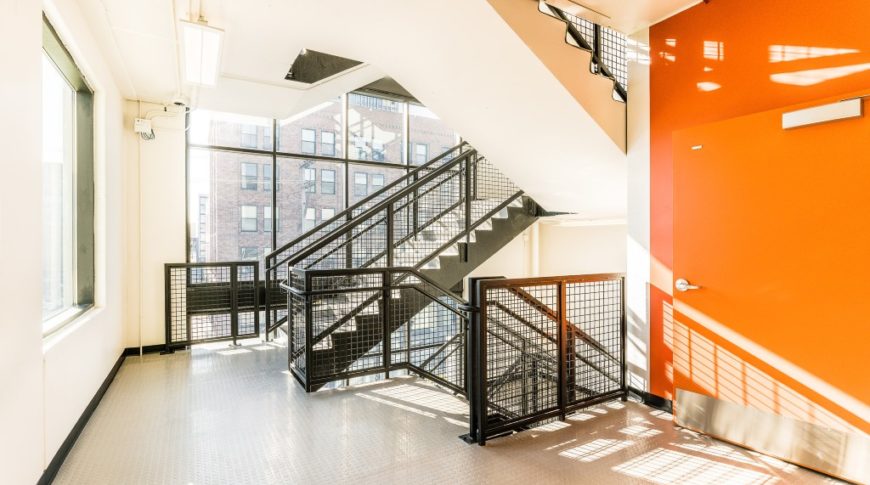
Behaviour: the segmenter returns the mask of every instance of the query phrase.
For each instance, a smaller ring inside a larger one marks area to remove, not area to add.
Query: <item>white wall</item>
[[[0,57],[5,65],[0,82],[0,96],[3,108],[0,114],[0,142],[4,148],[4,156],[0,158],[3,175],[0,180],[0,295],[3,310],[0,315],[0,414],[0,472],[7,483],[34,483],[42,471],[43,459],[43,420],[41,309],[41,167],[40,163],[41,101],[41,29],[40,6],[36,1],[0,1]]]
[[[3,112],[0,116],[0,135],[7,154],[2,158],[3,174],[0,191],[0,265],[4,277],[0,279],[3,312],[0,318],[0,430],[0,475],[4,483],[35,483],[121,354],[124,256],[123,222],[121,207],[124,171],[122,148],[122,101],[112,76],[74,1],[52,0],[43,4],[30,0],[6,0],[0,3],[0,52],[7,66],[2,75]],[[41,276],[41,100],[42,12],[43,8],[95,92],[95,170],[96,308],[45,341],[41,332],[42,281]]]
[[[538,258],[541,276],[573,275],[601,273],[624,273],[626,268],[625,248],[626,244],[626,226],[621,224],[594,226],[587,225],[579,226],[563,225],[559,223],[552,224],[545,220],[540,225],[540,237]]]
[[[126,314],[125,347],[134,347],[163,344],[165,339],[164,312],[164,263],[185,262],[186,233],[185,196],[186,187],[185,140],[185,116],[181,113],[166,113],[160,105],[127,101],[125,107],[125,126],[132,126],[133,119],[139,117],[151,119],[155,138],[151,140],[144,140],[130,130],[125,131],[125,150],[129,158],[129,176],[126,182],[125,212],[130,223],[127,230],[127,254],[126,263],[130,271],[126,289],[128,305]]]
[[[650,279],[650,257],[649,253],[650,225],[650,107],[649,74],[648,51],[643,47],[638,47],[638,62],[629,62],[628,143],[628,203],[627,268],[626,291],[628,311],[628,336],[627,355],[629,384],[636,388],[647,391],[649,379],[648,370],[649,314],[648,287]],[[648,29],[636,33],[631,38],[641,46],[648,46]]]

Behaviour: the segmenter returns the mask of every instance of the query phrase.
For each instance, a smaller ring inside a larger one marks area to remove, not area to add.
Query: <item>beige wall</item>
[[[487,261],[471,273],[468,277],[501,276],[512,278],[598,273],[622,273],[626,271],[626,254],[627,226],[623,224],[604,226],[571,226],[569,221],[561,224],[554,220],[542,219],[519,235]],[[467,297],[468,286],[466,278],[465,292]]]

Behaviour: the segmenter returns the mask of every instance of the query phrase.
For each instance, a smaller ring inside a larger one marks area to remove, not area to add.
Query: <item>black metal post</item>
[[[306,392],[312,392],[312,378],[311,374],[316,368],[312,360],[313,352],[313,320],[312,297],[310,294],[312,288],[310,272],[303,272],[305,295],[303,299],[304,304],[305,320],[305,336],[304,340],[305,350],[305,388]]]
[[[238,326],[238,267],[236,263],[232,263],[229,265],[230,271],[230,307],[231,309],[230,316],[232,343],[233,346],[237,346]]]
[[[487,303],[486,285],[480,281],[476,281],[476,286],[475,290],[478,304],[479,325],[477,331],[477,360],[476,364],[478,381],[476,390],[478,394],[477,398],[478,436],[478,444],[483,447],[486,442],[487,414],[487,391],[486,387],[487,375]]]
[[[385,270],[382,274],[383,293],[382,332],[383,365],[386,380],[390,378],[391,356],[391,316],[392,276],[390,270]],[[391,227],[390,221],[391,217],[388,217],[388,227]],[[391,214],[390,210],[387,214]]]
[[[171,272],[171,264],[165,264],[164,267],[165,291],[165,348],[163,353],[171,353],[171,329],[172,325],[171,306],[171,293],[172,289]]]
[[[627,300],[625,290],[626,282],[624,276],[620,278],[620,298],[622,302],[621,309],[622,312],[620,326],[620,331],[621,337],[620,341],[621,349],[620,353],[621,373],[621,381],[623,393],[621,400],[624,402],[627,401],[629,389],[627,381],[626,342],[627,344]]]
[[[566,416],[565,412],[567,405],[567,389],[568,385],[566,368],[567,360],[567,330],[565,306],[566,296],[565,281],[557,282],[558,298],[559,332],[558,333],[558,375],[559,389],[557,399],[560,419],[564,421]]]
[[[472,208],[471,175],[471,158],[477,158],[476,154],[471,157],[466,157],[464,162],[465,168],[464,180],[465,218],[465,226],[466,248],[462,256],[464,261],[468,261],[468,252],[467,247],[470,243],[470,232]]]
[[[597,72],[601,71],[601,40],[601,27],[596,23],[593,28],[593,59],[595,59],[596,71]]]
[[[353,244],[352,240],[353,232],[353,228],[347,231],[345,246],[345,264],[347,269],[353,268]],[[350,222],[352,218],[352,214],[349,212],[346,216],[346,221]]]

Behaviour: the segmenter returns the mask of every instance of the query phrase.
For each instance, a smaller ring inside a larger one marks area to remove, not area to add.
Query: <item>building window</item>
[[[368,177],[366,173],[356,172],[354,178],[354,195],[359,197],[366,196],[368,192]]]
[[[372,193],[375,193],[383,188],[385,179],[383,174],[373,174],[371,178],[372,188]]]
[[[240,165],[241,169],[241,188],[245,190],[257,190],[258,186],[258,165],[255,163],[242,162]]]
[[[321,220],[322,222],[327,221],[331,219],[335,216],[335,209],[333,208],[322,208],[321,211]]]
[[[263,209],[264,214],[263,231],[266,232],[271,232],[272,220],[272,210],[271,206],[264,206]]]
[[[354,146],[357,152],[356,160],[367,160],[366,147],[366,142],[364,137],[358,136],[354,136]]]
[[[313,129],[302,128],[302,135],[301,152],[304,154],[315,154],[316,138],[316,131]]]
[[[71,320],[93,304],[95,278],[94,261],[94,238],[93,93],[70,55],[47,20],[43,17],[42,100],[42,271],[43,297],[42,301],[43,333],[50,333]]]
[[[258,131],[257,126],[253,125],[243,124],[240,127],[240,147],[247,148],[257,148],[257,143]]]
[[[259,248],[255,247],[240,247],[240,260],[244,261],[255,260],[259,260]]]
[[[244,205],[240,207],[241,221],[240,228],[242,232],[255,232],[258,230],[257,215],[257,206],[250,206]]]
[[[273,146],[272,141],[272,127],[262,127],[263,135],[263,150],[272,150]]]
[[[303,168],[303,179],[304,191],[308,193],[316,193],[316,168]]]
[[[331,131],[327,131],[323,130],[321,133],[321,154],[325,156],[335,156],[335,133]]]
[[[305,214],[303,222],[303,231],[308,231],[314,228],[316,224],[316,208],[305,208]]]
[[[321,193],[328,195],[335,195],[335,170],[323,169],[321,171]]]
[[[272,164],[263,164],[263,190],[269,192],[272,190]]]
[[[384,149],[384,145],[383,141],[379,140],[372,140],[372,161],[384,161],[385,159]]]
[[[420,143],[415,143],[414,159],[414,163],[422,165],[428,161],[428,145]]]

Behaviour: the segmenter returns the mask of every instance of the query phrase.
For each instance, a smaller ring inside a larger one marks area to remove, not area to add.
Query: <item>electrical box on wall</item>
[[[134,121],[134,132],[136,133],[150,135],[152,132],[151,121],[146,119],[140,118],[136,118]]]

